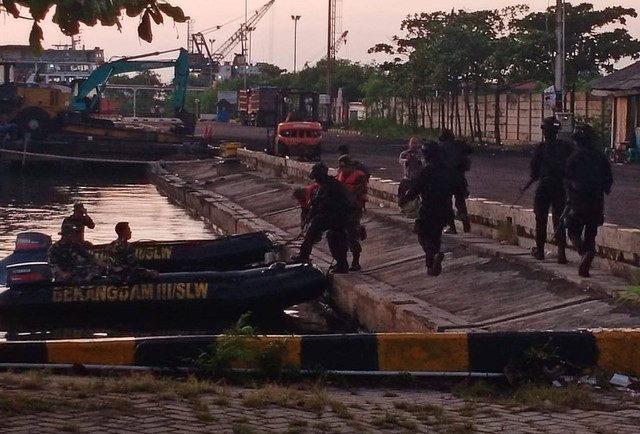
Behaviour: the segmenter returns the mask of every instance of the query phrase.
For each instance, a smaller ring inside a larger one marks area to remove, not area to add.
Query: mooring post
[[[29,132],[25,132],[23,138],[23,150],[22,161],[21,170],[23,170],[25,166],[26,162],[26,154],[28,146],[28,143],[30,139],[31,135]]]

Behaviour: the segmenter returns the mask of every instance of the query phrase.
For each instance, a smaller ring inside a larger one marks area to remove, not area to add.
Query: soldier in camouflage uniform
[[[80,237],[80,232],[77,226],[69,223],[64,223],[60,231],[61,239],[53,244],[50,248],[48,254],[49,263],[56,282],[60,282],[80,284],[88,282],[103,275],[106,267],[106,264],[94,257],[86,248]]]
[[[131,239],[132,233],[128,222],[118,222],[115,227],[118,238],[110,243],[106,250],[108,257],[108,276],[126,282],[136,281],[147,278],[153,278],[158,276],[157,272],[153,270],[149,270],[139,265],[138,261],[135,256],[135,246],[128,241]]]

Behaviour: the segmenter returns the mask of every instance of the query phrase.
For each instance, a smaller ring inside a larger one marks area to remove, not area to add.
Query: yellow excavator
[[[1,63],[0,67],[2,71],[0,87],[0,124],[16,124],[18,129],[22,133],[31,133],[32,137],[36,139],[44,138],[51,130],[58,127],[60,115],[69,109],[71,90],[68,86],[53,84],[27,83],[16,83],[13,78],[14,65],[10,63]]]
[[[174,50],[170,50],[123,58],[102,64],[87,79],[73,83],[72,87],[53,84],[25,83],[16,83],[13,78],[14,65],[9,63],[0,64],[2,71],[0,89],[0,125],[12,123],[17,125],[18,131],[23,134],[29,132],[34,139],[44,139],[51,132],[79,126],[113,128],[112,122],[90,117],[96,111],[101,97],[109,79],[115,74],[161,68],[173,67],[175,71],[174,82],[174,116],[182,120],[182,126],[175,128],[175,133],[183,135],[192,135],[195,129],[196,120],[194,115],[184,110],[185,97],[189,75],[189,66],[188,53],[184,48]],[[178,58],[170,60],[143,60],[143,58],[172,51],[179,51]]]

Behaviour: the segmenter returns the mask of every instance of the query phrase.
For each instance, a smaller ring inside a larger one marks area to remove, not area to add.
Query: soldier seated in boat
[[[132,232],[128,222],[118,222],[115,227],[118,238],[110,243],[106,250],[108,257],[108,264],[107,275],[125,282],[137,281],[145,279],[158,277],[158,272],[154,270],[146,269],[139,264],[135,254],[135,246],[129,242],[132,236]]]
[[[78,227],[67,222],[63,224],[60,231],[61,239],[53,244],[50,248],[48,254],[49,263],[52,269],[52,273],[56,282],[62,282],[79,284],[86,283],[96,278],[103,276],[106,269],[106,264],[93,256],[87,249],[80,237],[80,231]]]
[[[88,214],[86,209],[82,203],[79,202],[74,205],[73,213],[69,216],[63,220],[63,225],[66,223],[74,225],[78,228],[79,232],[79,238],[81,242],[87,244],[87,247],[91,247],[92,243],[85,241],[84,234],[85,227],[91,229],[95,229],[95,224],[91,217]]]

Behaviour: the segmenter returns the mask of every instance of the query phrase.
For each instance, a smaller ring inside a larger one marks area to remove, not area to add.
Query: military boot
[[[442,263],[444,258],[444,254],[441,252],[439,252],[434,255],[433,260],[433,264],[431,268],[429,268],[428,274],[433,276],[437,276],[441,274],[442,270]]]
[[[581,255],[585,254],[584,249],[584,244],[581,238],[579,237],[575,237],[569,236],[569,238],[573,246],[578,252]]]
[[[564,246],[562,247],[559,246],[557,250],[557,263],[560,264],[566,264],[568,263],[566,255],[566,250]]]
[[[361,270],[361,266],[359,262],[360,257],[360,253],[354,253],[353,256],[352,262],[350,268],[349,266],[349,271],[357,271]]]
[[[590,277],[589,271],[593,260],[595,256],[595,252],[589,251],[582,255],[579,265],[578,272],[579,276],[584,277]]]
[[[531,255],[536,259],[541,261],[545,259],[544,246],[543,244],[542,248],[538,246],[532,247],[531,250]]]
[[[449,227],[446,229],[444,231],[445,234],[457,234],[457,229],[455,225],[455,223],[451,223]]]
[[[546,236],[545,238],[544,233],[541,237],[537,232],[536,237],[536,245],[532,250],[532,255],[535,259],[540,260],[544,260],[545,256],[545,251],[544,251],[546,240]]]
[[[461,219],[463,227],[463,232],[468,233],[471,231],[470,220],[468,215],[467,214],[463,214],[465,215],[462,215]]]

